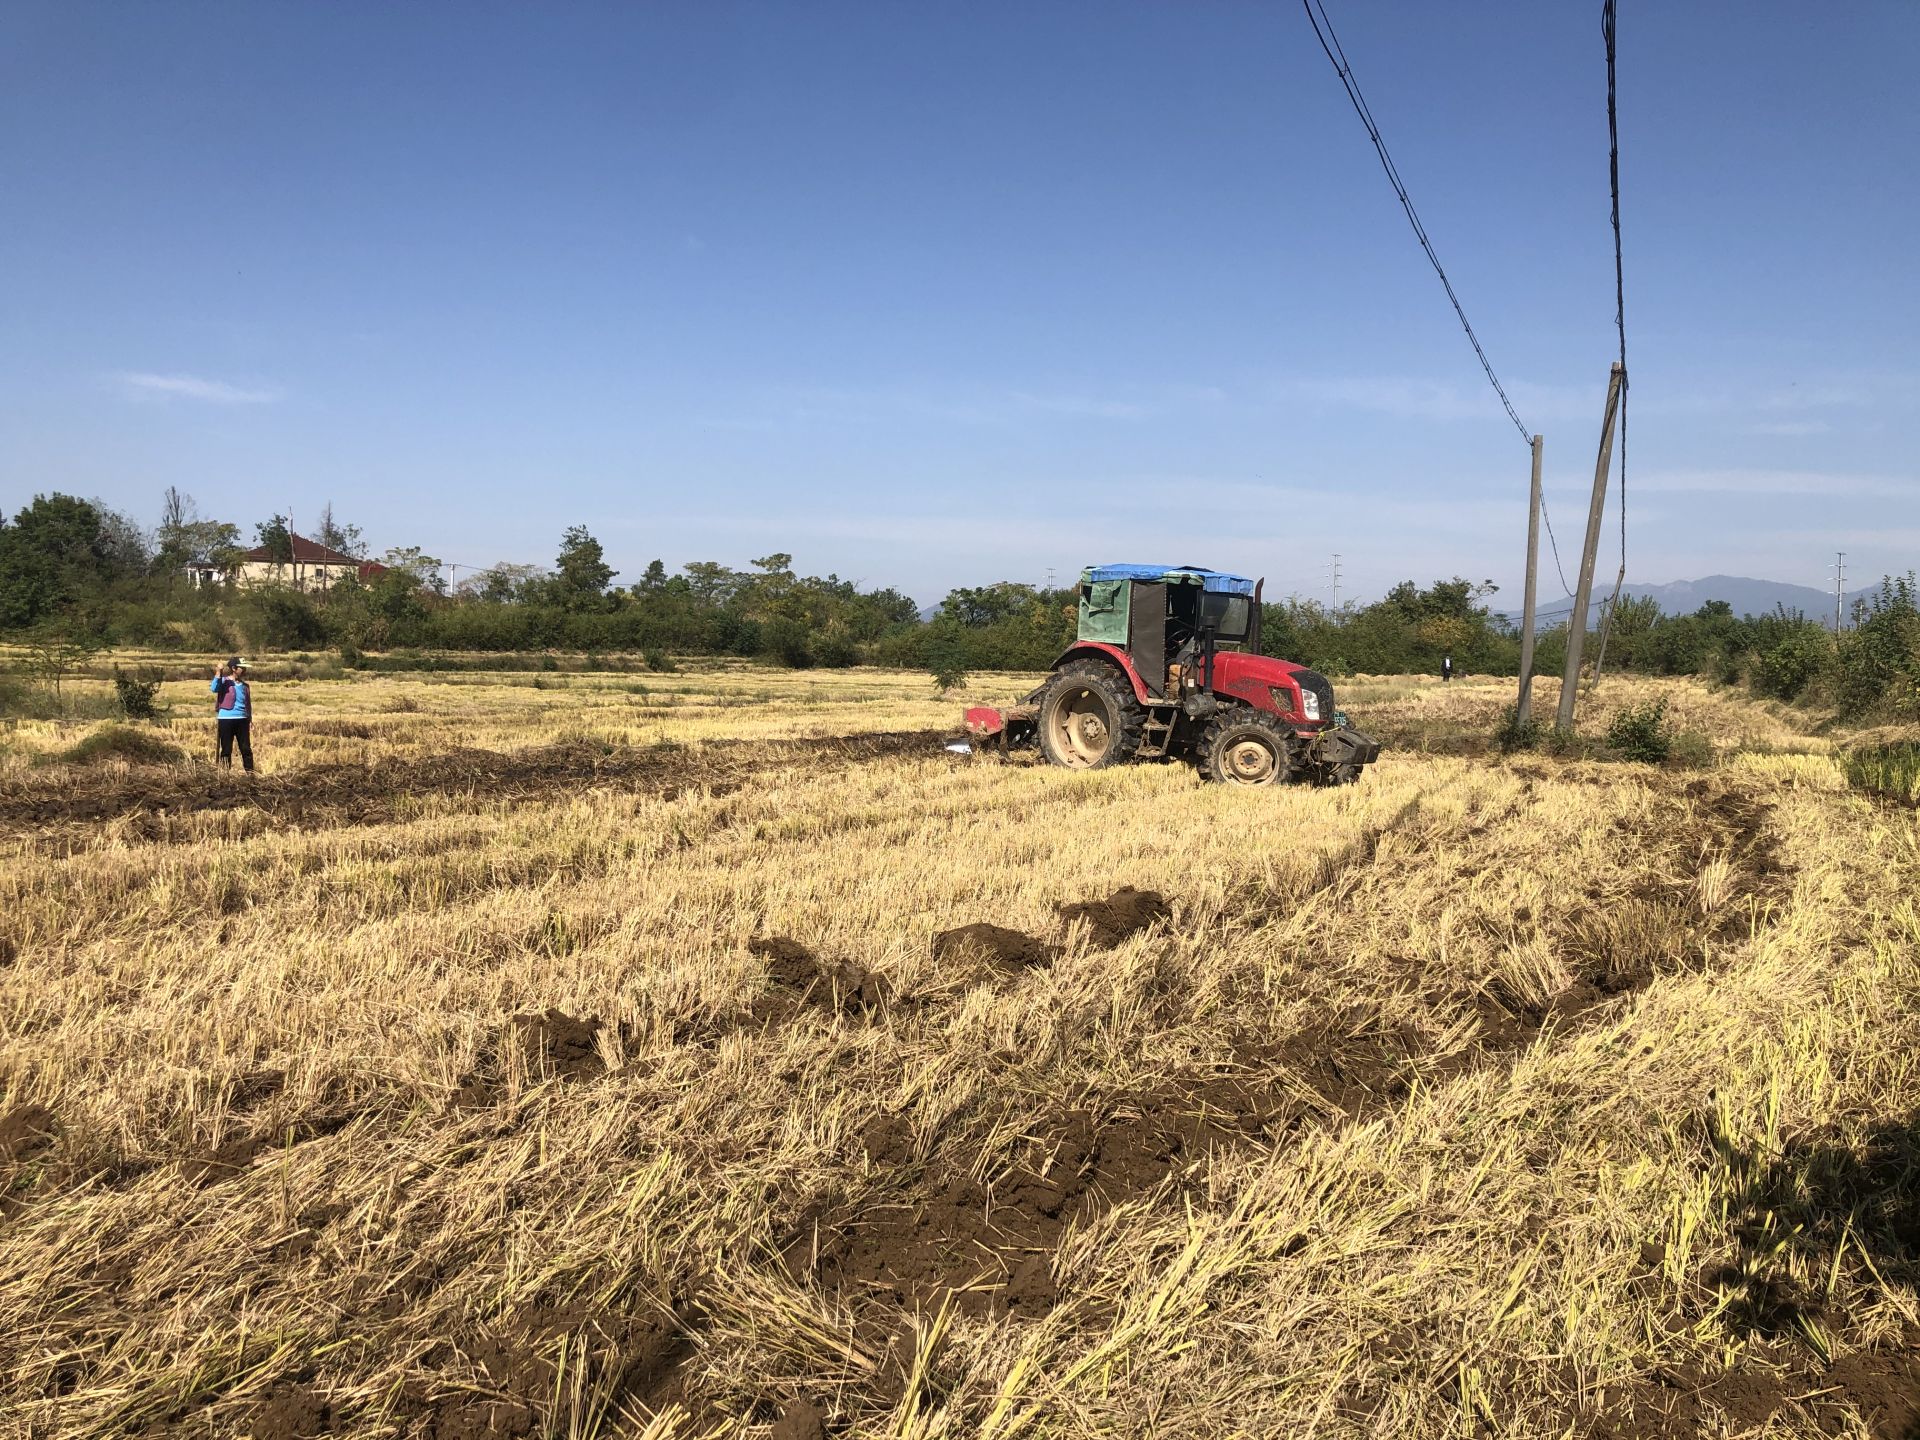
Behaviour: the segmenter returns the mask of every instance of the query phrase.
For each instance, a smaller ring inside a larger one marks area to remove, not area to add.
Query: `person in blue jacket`
[[[210,687],[216,702],[219,764],[231,769],[233,751],[237,743],[245,773],[251,773],[254,768],[250,741],[251,691],[246,660],[236,656],[214,672]]]

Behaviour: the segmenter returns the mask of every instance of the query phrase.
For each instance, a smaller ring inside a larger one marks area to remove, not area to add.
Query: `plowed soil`
[[[1157,891],[1121,887],[1105,899],[1065,904],[1059,907],[1060,918],[1066,924],[1084,923],[1088,932],[1089,943],[1096,948],[1111,948],[1169,916],[1171,911],[1164,897]]]
[[[1038,968],[1050,965],[1059,953],[1060,948],[1019,931],[984,922],[980,922],[936,933],[932,940],[932,956],[938,961],[957,964],[986,964],[997,968],[1011,970]]]
[[[942,753],[945,731],[875,733],[823,739],[707,742],[696,748],[674,745],[639,748],[569,743],[505,752],[458,748],[419,759],[391,759],[377,765],[325,764],[279,774],[242,777],[198,771],[148,770],[49,777],[34,772],[0,781],[0,834],[138,816],[135,832],[140,838],[166,841],[179,817],[242,809],[260,812],[269,824],[343,825],[381,822],[428,797],[469,797],[490,802],[597,788],[670,795],[694,786],[714,791],[736,788],[760,768],[797,764],[825,767],[859,764],[906,755]]]

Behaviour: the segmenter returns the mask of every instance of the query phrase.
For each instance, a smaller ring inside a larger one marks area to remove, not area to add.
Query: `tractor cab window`
[[[1207,592],[1201,596],[1201,615],[1215,627],[1215,644],[1222,648],[1237,648],[1247,643],[1250,614],[1250,602],[1246,596]]]

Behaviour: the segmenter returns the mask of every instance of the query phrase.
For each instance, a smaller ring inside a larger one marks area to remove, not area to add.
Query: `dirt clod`
[[[332,1433],[332,1418],[330,1406],[317,1391],[303,1384],[289,1384],[275,1389],[248,1425],[245,1433],[253,1440],[307,1440]]]
[[[57,1131],[57,1121],[52,1111],[42,1105],[30,1104],[9,1111],[0,1117],[0,1160],[19,1159],[52,1143]]]
[[[798,1400],[787,1406],[770,1432],[770,1440],[825,1440],[827,1433],[825,1414],[817,1407],[807,1400]]]
[[[591,1080],[603,1074],[607,1068],[598,1050],[599,1023],[597,1019],[574,1017],[551,1007],[542,1014],[523,1014],[513,1017],[512,1026],[541,1078],[556,1078],[563,1081]]]
[[[932,950],[935,960],[945,962],[985,961],[1000,968],[1038,968],[1050,965],[1058,954],[1058,948],[1022,932],[983,922],[943,931],[933,935]]]
[[[1083,921],[1088,929],[1089,943],[1099,949],[1111,948],[1170,915],[1170,905],[1159,892],[1122,887],[1103,900],[1094,900],[1060,905],[1058,912],[1062,921],[1069,925]]]

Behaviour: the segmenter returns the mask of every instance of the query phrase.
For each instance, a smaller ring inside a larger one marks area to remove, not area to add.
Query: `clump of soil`
[[[1005,969],[1038,968],[1050,966],[1060,949],[1022,932],[983,922],[935,933],[931,943],[935,961],[960,962],[984,960],[994,966]]]
[[[460,1345],[493,1395],[482,1399],[469,1386],[454,1394],[402,1402],[426,1423],[420,1433],[441,1440],[494,1440],[540,1433],[538,1405],[554,1395],[564,1356],[567,1380],[584,1363],[588,1386],[616,1408],[635,1401],[657,1411],[679,1384],[678,1368],[691,1352],[687,1329],[697,1319],[691,1306],[637,1298],[632,1304],[585,1301],[529,1305]]]
[[[768,1440],[826,1440],[827,1431],[825,1414],[810,1401],[800,1400],[786,1406],[770,1432]]]
[[[332,1433],[332,1418],[330,1406],[316,1391],[306,1385],[294,1383],[279,1387],[270,1393],[265,1403],[248,1424],[245,1433],[252,1440],[307,1440]]]
[[[991,1184],[976,1181],[961,1167],[939,1169],[918,1192],[898,1202],[818,1206],[804,1213],[780,1240],[787,1267],[853,1299],[906,1309],[935,1310],[950,1290],[962,1313],[1039,1315],[1060,1298],[1051,1255],[1077,1216],[1144,1195],[1185,1173],[1216,1146],[1243,1143],[1277,1113],[1271,1095],[1227,1078],[1160,1092],[1119,1097],[1097,1110],[1070,1110],[1020,1143],[1013,1161]],[[862,1144],[875,1166],[900,1165],[912,1159],[911,1131],[899,1117],[879,1117],[863,1131]]]
[[[203,1188],[243,1174],[263,1154],[334,1135],[347,1127],[364,1112],[356,1107],[314,1112],[290,1125],[266,1133],[241,1135],[229,1139],[209,1152],[188,1157],[183,1163],[182,1173],[191,1183]]]
[[[57,1119],[51,1110],[41,1105],[30,1104],[14,1108],[0,1116],[0,1160],[17,1160],[51,1144],[57,1132]]]
[[[865,1010],[879,1008],[887,998],[881,978],[855,963],[823,961],[803,944],[782,935],[752,939],[748,944],[749,952],[767,960],[769,978],[776,988],[797,994],[803,1002],[828,1009]]]
[[[1169,904],[1159,892],[1122,887],[1105,899],[1063,904],[1058,909],[1061,920],[1069,925],[1082,921],[1087,925],[1090,944],[1097,948],[1111,948],[1170,915]]]
[[[605,1073],[606,1065],[599,1052],[598,1037],[601,1027],[598,1019],[574,1017],[553,1007],[540,1014],[523,1014],[514,1016],[510,1025],[542,1078],[554,1078],[567,1082],[595,1079]]]
[[[17,958],[17,944],[11,936],[0,935],[0,968],[6,968],[14,964]]]

